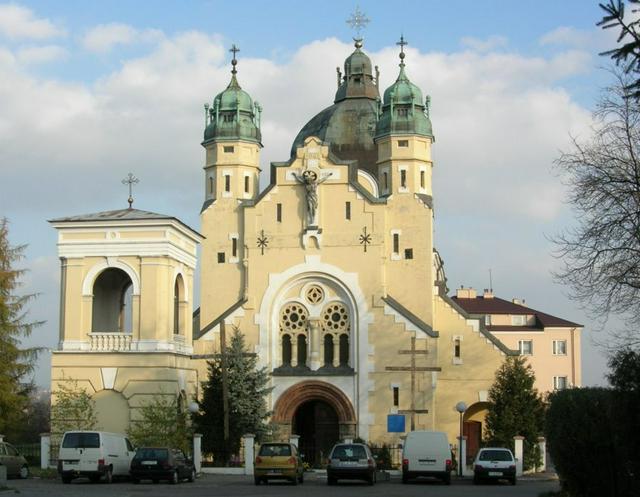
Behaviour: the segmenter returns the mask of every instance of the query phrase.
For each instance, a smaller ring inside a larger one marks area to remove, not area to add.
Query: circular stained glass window
[[[305,307],[297,303],[289,303],[282,309],[280,319],[280,327],[281,331],[301,331],[305,330],[308,317],[308,313]]]
[[[332,303],[325,308],[322,314],[323,326],[326,331],[350,331],[350,323],[348,311],[345,305],[341,303]]]

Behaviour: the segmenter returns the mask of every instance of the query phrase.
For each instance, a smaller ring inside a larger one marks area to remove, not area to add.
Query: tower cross
[[[427,350],[416,350],[416,339],[414,335],[411,339],[411,346],[410,350],[399,350],[398,353],[402,355],[410,355],[411,359],[410,366],[388,366],[384,369],[387,371],[405,371],[410,372],[411,376],[410,399],[410,409],[406,410],[399,410],[398,414],[409,414],[410,416],[411,431],[415,430],[415,414],[427,414],[429,409],[416,409],[415,403],[416,383],[416,372],[441,371],[441,367],[420,367],[416,366],[416,356],[429,354]]]
[[[237,62],[236,55],[240,50],[234,43],[229,51],[233,53],[232,66],[233,66],[232,73],[232,74],[236,74],[237,72],[236,68]]]
[[[134,200],[132,196],[132,189],[133,185],[139,183],[140,180],[133,175],[132,173],[128,173],[127,177],[122,180],[122,184],[128,185],[129,191],[129,196],[128,201],[129,205],[129,209],[131,209]]]
[[[370,21],[370,20],[360,9],[357,5],[356,9],[346,21],[346,22],[352,29],[356,29],[355,30],[359,39],[361,30],[365,28]]]
[[[397,45],[401,47],[401,53],[404,54],[404,46],[408,45],[408,42],[405,41],[403,36],[402,34],[399,42],[396,42],[396,46]]]

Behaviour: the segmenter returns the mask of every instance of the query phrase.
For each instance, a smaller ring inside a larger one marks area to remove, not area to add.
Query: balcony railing
[[[132,350],[132,335],[123,333],[89,333],[88,335],[90,339],[90,351],[128,351]]]

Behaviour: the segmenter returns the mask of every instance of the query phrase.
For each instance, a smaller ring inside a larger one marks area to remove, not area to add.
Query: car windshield
[[[136,451],[135,459],[154,460],[168,460],[168,450],[160,448],[141,448]]]
[[[484,461],[513,461],[512,456],[510,452],[506,450],[483,450],[480,454],[479,460]]]
[[[98,433],[83,433],[81,432],[77,433],[73,432],[65,434],[64,439],[62,445],[63,448],[100,448],[100,437]]]
[[[332,455],[332,458],[337,459],[342,459],[346,458],[351,459],[367,459],[366,451],[364,447],[360,445],[340,445],[335,448]]]
[[[263,445],[260,450],[259,455],[262,456],[291,456],[291,449],[289,445],[285,444],[270,444],[268,445]]]

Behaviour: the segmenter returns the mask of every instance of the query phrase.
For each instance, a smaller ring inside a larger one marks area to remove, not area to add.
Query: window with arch
[[[281,351],[282,365],[299,366],[306,366],[307,362],[307,335],[308,311],[302,304],[296,302],[292,302],[287,304],[282,308],[279,321],[281,342]]]
[[[176,277],[174,285],[173,310],[173,333],[177,335],[184,334],[186,305],[184,282],[182,275],[178,274]]]
[[[129,275],[120,269],[111,267],[106,269],[99,274],[93,285],[92,324],[91,333],[132,333],[132,304],[133,284]]]
[[[349,312],[346,306],[340,302],[333,302],[324,307],[321,317],[322,321],[324,354],[323,353],[325,366],[344,367],[349,367],[349,334],[351,329]]]

